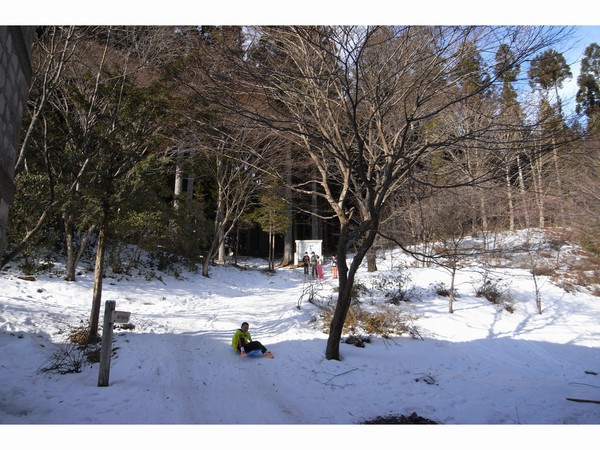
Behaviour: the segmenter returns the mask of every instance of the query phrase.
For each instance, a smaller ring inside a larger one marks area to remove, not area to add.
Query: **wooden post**
[[[100,363],[98,382],[98,387],[105,387],[109,385],[109,377],[112,348],[112,344],[114,313],[116,306],[116,302],[111,300],[105,302],[105,310],[103,328],[102,342],[101,346]]]

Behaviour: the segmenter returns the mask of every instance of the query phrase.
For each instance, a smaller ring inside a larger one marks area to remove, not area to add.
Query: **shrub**
[[[83,367],[87,364],[91,364],[99,362],[99,358],[101,346],[99,342],[91,344],[86,344],[89,328],[81,326],[71,330],[68,335],[67,342],[56,345],[54,351],[38,370],[44,373],[48,372],[61,374],[80,373]]]
[[[18,268],[20,269],[23,274],[29,276],[44,272],[52,272],[55,264],[51,259],[44,259],[33,256],[28,255],[18,264]]]
[[[368,288],[363,284],[359,282],[354,282],[353,287],[352,285],[351,298],[353,300],[357,300],[361,297],[360,296],[366,293],[368,293]]]
[[[510,292],[507,284],[503,284],[501,279],[494,279],[484,278],[482,285],[475,289],[476,297],[482,297],[486,299],[490,302],[501,307],[510,313],[514,312],[514,306]]]
[[[568,263],[564,271],[553,273],[552,280],[567,292],[576,292],[584,289],[597,296],[598,288],[600,284],[600,258],[586,253],[582,252],[577,259]]]
[[[324,289],[322,285],[318,283],[310,283],[305,286],[302,293],[297,302],[297,309],[301,309],[301,306],[304,301],[306,301],[316,306],[320,307],[328,304],[328,300],[323,296],[319,293]]]
[[[498,281],[492,281],[487,279],[475,290],[476,297],[482,297],[486,299],[490,302],[494,304],[499,304],[503,296],[503,292],[498,285]]]
[[[412,279],[409,273],[402,273],[392,277],[386,277],[382,276],[374,280],[373,287],[383,292],[384,296],[389,304],[398,305],[410,302],[414,297],[414,287],[408,287]]]
[[[412,323],[412,318],[405,314],[398,311],[397,308],[383,307],[379,310],[374,312],[363,312],[362,318],[362,327],[366,333],[373,335],[377,335],[387,339],[393,336],[399,336],[407,334],[411,335]]]
[[[100,348],[100,344],[82,345],[71,343],[58,344],[53,352],[45,363],[40,367],[39,371],[44,373],[48,372],[61,374],[80,373],[83,367],[87,364],[97,363],[99,360]]]
[[[385,339],[389,339],[393,336],[401,336],[407,334],[414,338],[420,337],[418,332],[413,322],[418,318],[393,306],[384,305],[372,311],[368,311],[360,307],[360,305],[354,304],[349,309],[343,329],[342,334],[353,336],[358,336],[365,334],[379,336]],[[331,305],[322,309],[321,316],[325,325],[330,323],[333,316],[334,309]],[[327,333],[329,331],[325,326],[323,331]]]
[[[32,275],[36,274],[39,270],[38,271],[38,266],[30,260],[26,258],[23,262],[18,265],[19,268],[24,275]]]
[[[537,276],[552,276],[556,273],[555,269],[545,264],[540,266],[534,267],[531,271],[532,275]]]
[[[407,290],[406,285],[411,278],[407,273],[396,277],[379,277],[373,280],[373,289],[383,291],[383,295],[388,300],[386,305],[372,301],[369,312],[363,308],[359,299],[361,295],[369,294],[370,290],[363,283],[355,283],[352,288],[351,299],[351,304],[347,314],[342,333],[356,337],[362,334],[370,334],[380,336],[387,339],[394,335],[399,336],[409,333],[412,338],[421,337],[412,323],[416,318],[397,307],[400,302],[409,302],[413,295],[413,288]],[[320,316],[322,320],[324,333],[329,333],[328,326],[331,322],[335,309],[335,301],[316,306],[321,306]]]
[[[450,297],[450,288],[443,282],[438,282],[433,284],[433,289],[436,294],[440,296],[446,297]],[[454,289],[454,296],[455,298],[459,297],[459,296],[456,289]]]

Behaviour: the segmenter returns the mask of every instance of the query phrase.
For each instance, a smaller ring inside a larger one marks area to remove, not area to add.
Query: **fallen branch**
[[[335,378],[342,375],[349,373],[353,371],[358,370],[358,368],[354,368],[336,375],[332,376],[329,380],[327,380],[326,384],[328,383]]]
[[[600,400],[579,399],[576,398],[567,398],[565,399],[571,401],[575,402],[588,403],[600,404]]]
[[[600,386],[585,383],[573,382],[568,383],[571,385],[580,385],[587,386],[595,388],[600,388]]]

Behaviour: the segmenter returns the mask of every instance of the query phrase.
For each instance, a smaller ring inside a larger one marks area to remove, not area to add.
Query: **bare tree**
[[[196,147],[203,161],[203,166],[210,176],[215,188],[216,206],[213,236],[204,259],[202,273],[204,277],[209,277],[209,267],[225,240],[237,226],[242,216],[251,203],[258,187],[258,181],[252,173],[253,167],[251,160],[252,154],[243,150],[253,145],[252,136],[245,128],[240,126],[230,131],[224,130],[216,130],[209,134],[198,135]],[[244,156],[250,159],[244,160]]]
[[[600,132],[592,130],[569,154],[562,169],[565,182],[564,187],[570,198],[573,202],[571,214],[573,220],[570,226],[586,250],[596,253],[600,253],[600,199],[600,180],[598,176],[600,169]]]
[[[43,111],[50,97],[59,85],[63,83],[62,77],[65,66],[73,55],[79,39],[76,35],[74,27],[51,26],[43,28],[43,33],[34,43],[32,51],[33,60],[32,65],[34,69],[32,84],[32,93],[29,108],[30,119],[24,135],[15,165],[15,172],[20,169],[25,160],[27,150],[34,130],[37,126]]]
[[[465,239],[471,231],[468,209],[468,196],[459,191],[444,191],[442,195],[443,201],[433,198],[430,210],[429,217],[432,222],[431,227],[433,231],[432,237],[433,247],[429,259],[450,273],[449,301],[448,310],[450,314],[454,312],[455,289],[457,272],[464,264],[467,258],[477,253],[481,253],[481,249],[470,248],[464,245]]]
[[[423,183],[445,185],[444,179],[428,176],[426,168],[433,167],[434,157],[443,157],[444,150],[469,142],[493,131],[493,118],[481,129],[473,129],[464,135],[459,124],[450,120],[452,109],[498,81],[497,77],[491,77],[474,90],[466,92],[456,87],[465,80],[464,71],[458,69],[463,42],[469,41],[486,53],[505,40],[514,48],[515,64],[519,64],[561,36],[560,30],[535,27],[480,28],[476,27],[290,27],[253,29],[250,36],[265,48],[261,62],[228,51],[230,70],[209,76],[215,90],[209,99],[252,120],[258,125],[276,131],[304,149],[296,160],[305,167],[304,179],[291,186],[296,192],[322,199],[337,219],[340,230],[337,252],[339,267],[339,296],[330,327],[325,358],[340,359],[339,346],[342,330],[350,304],[355,274],[378,234],[383,210],[394,192],[405,187],[411,178]],[[268,157],[277,149],[255,152],[261,158],[260,170],[277,172]],[[473,178],[452,179],[452,183],[474,183]],[[468,114],[480,114],[479,110],[472,106]],[[351,264],[347,264],[349,251],[354,252]]]

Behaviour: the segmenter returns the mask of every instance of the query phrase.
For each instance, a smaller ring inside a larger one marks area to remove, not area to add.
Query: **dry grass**
[[[416,317],[393,305],[381,305],[375,309],[368,311],[362,308],[358,302],[354,302],[349,309],[343,329],[342,334],[354,336],[365,334],[375,336],[379,336],[386,339],[396,336],[409,335],[414,338],[420,337],[413,324],[416,319]],[[329,324],[332,319],[334,311],[334,307],[324,307],[321,312],[321,318],[324,324]],[[324,332],[329,332],[325,328]]]

